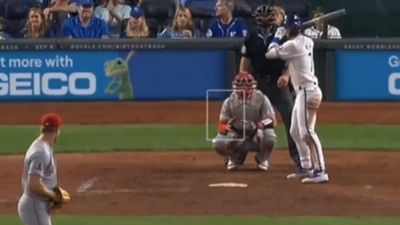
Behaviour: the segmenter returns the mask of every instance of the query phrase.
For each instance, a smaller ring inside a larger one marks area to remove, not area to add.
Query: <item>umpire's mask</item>
[[[274,15],[275,11],[273,6],[265,5],[267,4],[262,4],[257,7],[253,13],[254,18],[255,16],[256,23],[261,32],[265,33],[269,33],[273,29],[274,19],[275,19]]]

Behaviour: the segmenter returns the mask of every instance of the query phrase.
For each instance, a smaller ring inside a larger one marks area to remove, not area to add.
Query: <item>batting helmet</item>
[[[248,98],[253,93],[257,86],[257,83],[252,75],[246,72],[242,72],[238,74],[237,74],[234,79],[232,83],[232,86],[240,98]]]
[[[286,15],[284,23],[284,25],[286,28],[297,29],[297,30],[300,29],[301,25],[301,21],[299,16],[295,14],[288,14],[290,15]]]

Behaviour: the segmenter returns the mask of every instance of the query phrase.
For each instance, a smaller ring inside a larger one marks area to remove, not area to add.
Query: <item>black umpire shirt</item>
[[[245,39],[241,50],[242,56],[250,60],[252,68],[252,74],[257,81],[263,80],[262,84],[263,83],[267,83],[270,85],[275,85],[279,77],[282,73],[285,66],[285,61],[278,59],[267,59],[265,56],[268,47],[274,37],[273,33],[270,35],[265,37],[257,30],[253,30]]]

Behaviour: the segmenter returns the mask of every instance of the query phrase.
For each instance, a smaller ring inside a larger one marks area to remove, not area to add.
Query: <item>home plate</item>
[[[207,186],[212,187],[239,187],[243,188],[248,187],[248,185],[243,183],[235,183],[229,182],[231,183],[218,183],[210,184]]]

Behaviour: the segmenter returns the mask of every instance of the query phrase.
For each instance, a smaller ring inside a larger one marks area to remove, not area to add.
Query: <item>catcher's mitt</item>
[[[54,201],[54,208],[61,208],[61,207],[69,202],[71,198],[70,197],[69,193],[65,190],[58,186],[57,186],[53,188],[53,190],[56,194],[57,196],[55,200]]]
[[[245,120],[235,120],[231,122],[231,130],[236,132],[238,138],[252,139],[256,134],[257,130],[257,126],[256,125],[253,121]]]

